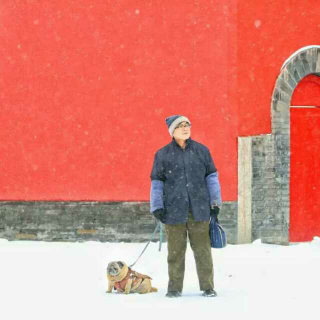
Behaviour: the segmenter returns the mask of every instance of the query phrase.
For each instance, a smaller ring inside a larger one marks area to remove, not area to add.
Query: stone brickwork
[[[219,222],[225,231],[227,236],[227,243],[232,244],[237,244],[238,242],[238,238],[237,234],[238,226],[237,220],[238,210],[238,206],[237,202],[223,202],[222,206],[221,211],[218,217],[219,218]]]
[[[289,177],[288,164],[284,165],[287,158],[288,149],[287,140],[287,136],[279,135],[267,135],[265,136],[253,137],[252,144],[253,155],[252,162],[252,173],[253,177],[252,182],[252,213],[253,227],[252,234],[254,240],[260,238],[265,242],[284,244],[288,244],[288,222],[287,218],[289,215],[283,213],[289,213],[289,194],[287,181]]]
[[[239,208],[238,216],[246,216],[246,228],[250,228],[251,240],[262,239],[264,242],[282,244],[288,244],[289,212],[289,169],[288,156],[289,152],[288,135],[265,135],[249,137],[248,142],[250,146],[248,150],[252,156],[245,159],[251,162],[250,165],[251,172],[246,172],[246,180],[247,184],[244,185],[246,202],[251,204],[243,208]],[[239,225],[239,231],[244,226]],[[239,196],[241,191],[239,187]],[[244,213],[245,210],[250,211]]]
[[[239,137],[238,140],[238,215],[237,219],[238,225],[238,244],[251,243],[252,241],[252,137]]]
[[[73,242],[78,241],[125,242],[147,242],[150,238],[157,224],[156,219],[149,213],[150,208],[149,203],[145,202],[56,202],[0,202],[0,238],[11,240],[67,241]],[[221,223],[225,228],[227,233],[229,243],[236,243],[236,225],[235,220],[237,213],[237,203],[225,202],[221,211],[220,217]],[[155,236],[154,241],[159,241],[159,231]]]
[[[148,212],[150,206],[146,203],[116,203],[94,202],[0,202],[0,238],[4,238],[10,240],[32,240],[55,241],[84,241],[93,240],[105,242],[143,242],[149,240],[156,226],[156,222],[152,215]]]

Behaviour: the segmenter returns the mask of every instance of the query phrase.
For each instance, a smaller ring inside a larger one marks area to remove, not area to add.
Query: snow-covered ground
[[[0,317],[5,320],[18,319],[46,320],[55,319],[167,319],[171,316],[177,316],[182,319],[282,319],[319,319],[320,257],[320,238],[315,238],[312,242],[286,246],[261,244],[259,240],[247,245],[229,245],[223,249],[212,249],[215,267],[215,286],[219,296],[215,298],[205,298],[200,295],[192,251],[188,245],[183,296],[177,299],[165,298],[167,283],[166,243],[158,252],[158,243],[151,243],[146,251],[133,269],[149,275],[153,278],[153,286],[158,288],[160,292],[145,295],[133,294],[127,295],[114,293],[106,295],[107,281],[105,275],[107,265],[110,261],[122,260],[129,264],[133,263],[144,248],[145,244],[83,242],[81,243],[10,242],[0,239]]]

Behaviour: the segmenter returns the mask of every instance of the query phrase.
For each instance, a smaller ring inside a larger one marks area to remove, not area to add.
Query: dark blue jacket
[[[158,151],[155,155],[151,176],[152,181],[150,199],[151,213],[158,209],[164,209],[165,213],[165,224],[173,224],[186,223],[190,209],[196,221],[208,221],[210,217],[210,205],[214,204],[221,205],[221,201],[220,186],[218,178],[217,170],[214,164],[208,148],[190,138],[186,142],[186,146],[184,150],[178,145],[174,139],[167,145]]]

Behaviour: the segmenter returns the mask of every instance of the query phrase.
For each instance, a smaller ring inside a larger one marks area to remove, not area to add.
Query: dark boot
[[[181,297],[181,292],[177,291],[168,291],[168,294],[167,292],[166,297],[170,298],[174,298]]]
[[[212,289],[208,289],[210,290],[205,290],[202,295],[205,297],[216,297],[217,295],[216,291]]]

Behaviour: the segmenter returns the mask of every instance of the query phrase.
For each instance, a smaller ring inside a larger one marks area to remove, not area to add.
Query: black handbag
[[[212,216],[209,223],[209,233],[211,245],[212,248],[222,248],[226,247],[227,243],[227,239],[226,234],[222,227],[219,223],[218,219],[216,215]]]

